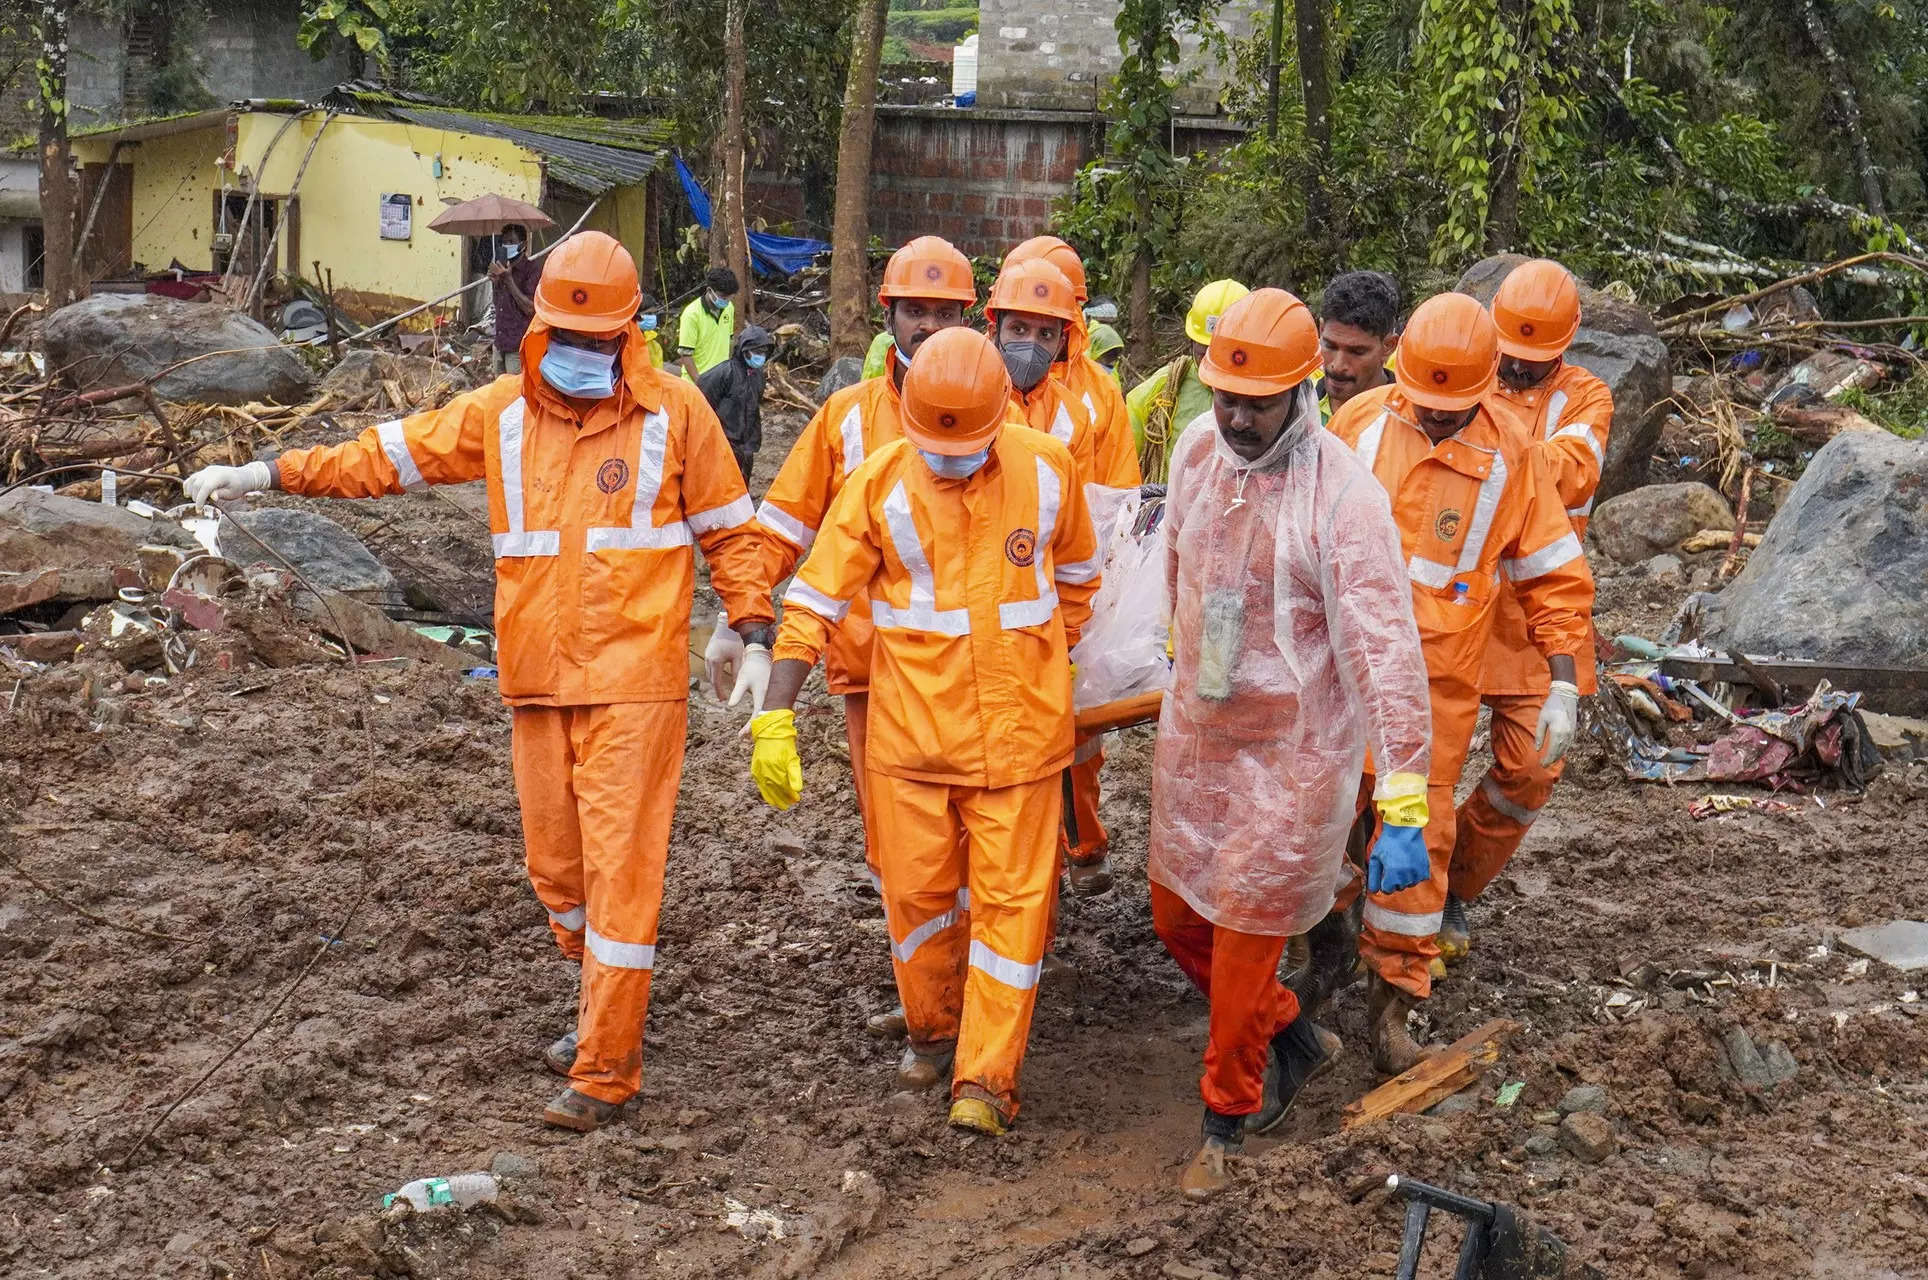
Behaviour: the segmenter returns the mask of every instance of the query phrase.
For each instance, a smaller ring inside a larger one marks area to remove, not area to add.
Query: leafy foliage
[[[338,46],[349,47],[351,59],[373,58],[379,62],[385,59],[387,51],[386,25],[392,16],[391,0],[315,0],[303,7],[301,23],[296,34],[296,43],[318,61],[325,58]]]

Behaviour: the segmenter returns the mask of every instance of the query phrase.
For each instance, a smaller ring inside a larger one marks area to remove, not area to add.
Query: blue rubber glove
[[[1381,832],[1372,849],[1367,868],[1367,890],[1376,894],[1395,893],[1426,881],[1431,875],[1430,859],[1423,839],[1424,827],[1382,824]]]

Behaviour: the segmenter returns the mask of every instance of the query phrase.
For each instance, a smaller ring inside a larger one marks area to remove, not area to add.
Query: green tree
[[[296,43],[318,61],[326,58],[338,47],[346,49],[351,74],[358,78],[366,74],[369,58],[380,64],[387,58],[386,26],[393,16],[390,0],[314,0],[304,6]]]

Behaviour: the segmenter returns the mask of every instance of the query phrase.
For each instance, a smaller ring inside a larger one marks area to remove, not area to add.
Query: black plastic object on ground
[[[1571,1259],[1565,1243],[1548,1231],[1534,1228],[1508,1205],[1482,1201],[1394,1174],[1386,1180],[1388,1190],[1407,1199],[1405,1223],[1395,1280],[1415,1280],[1430,1217],[1435,1208],[1465,1219],[1466,1225],[1453,1280],[1598,1280],[1601,1272]]]

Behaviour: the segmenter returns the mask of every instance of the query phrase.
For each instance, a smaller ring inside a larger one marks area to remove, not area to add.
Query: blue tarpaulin
[[[817,256],[829,252],[832,247],[826,242],[808,238],[781,236],[751,230],[747,234],[753,267],[767,274],[787,277],[811,265]],[[709,197],[680,156],[673,157],[676,170],[697,224],[706,229],[710,227],[713,214]]]

